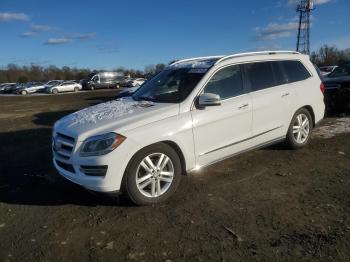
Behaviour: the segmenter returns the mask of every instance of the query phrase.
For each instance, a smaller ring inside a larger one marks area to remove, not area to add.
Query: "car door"
[[[284,81],[285,76],[281,75],[282,73],[276,61],[247,63],[244,66],[246,81],[251,92],[253,116],[252,127],[252,134],[253,138],[252,142],[253,146],[258,145],[277,139],[281,138],[286,135],[290,119],[289,120],[289,115],[291,96],[291,91],[286,79]]]
[[[249,147],[249,138],[251,135],[252,113],[251,99],[243,83],[241,65],[232,65],[216,71],[204,88],[202,93],[212,93],[220,95],[221,101],[221,105],[202,108],[195,107],[192,111],[193,131],[195,148],[196,160],[197,165],[202,166],[206,165],[224,158],[236,153]]]
[[[62,91],[63,91],[65,92],[70,91],[71,82],[67,82],[63,84],[62,87]]]

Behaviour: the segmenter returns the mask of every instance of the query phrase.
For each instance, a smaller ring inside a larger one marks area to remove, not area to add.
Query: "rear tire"
[[[74,87],[74,92],[78,92],[79,91],[79,87]]]
[[[122,185],[122,191],[130,201],[137,205],[149,205],[165,201],[174,193],[179,185],[181,178],[181,162],[179,157],[175,150],[166,144],[162,143],[158,143],[147,147],[135,154],[129,163],[124,175]]]
[[[27,95],[28,94],[27,91],[23,90],[21,91],[21,95]]]
[[[90,89],[92,92],[95,88],[95,86],[91,85],[90,88]]]
[[[290,124],[287,135],[286,142],[289,147],[293,149],[299,149],[305,146],[309,143],[312,130],[313,126],[313,122],[312,117],[310,113],[306,108],[302,108],[297,111],[294,115]]]
[[[54,88],[52,91],[52,93],[56,95],[57,93],[58,95],[58,89]]]

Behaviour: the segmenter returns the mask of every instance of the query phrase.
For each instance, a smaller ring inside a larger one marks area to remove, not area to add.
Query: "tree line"
[[[335,46],[322,45],[318,50],[311,53],[310,58],[313,63],[318,66],[339,65],[345,62],[350,61],[350,48],[344,49],[345,50],[340,50]]]
[[[0,70],[0,83],[12,82],[21,83],[32,81],[39,81],[43,82],[56,79],[63,80],[79,80],[86,77],[95,71],[89,69],[81,69],[73,67],[64,66],[60,68],[53,65],[45,67],[39,65],[33,64],[29,66],[21,66],[14,64],[10,64]],[[339,65],[346,61],[350,61],[350,48],[341,50],[334,46],[324,45],[317,50],[311,53],[310,58],[313,63],[318,66],[333,65]],[[112,71],[122,72],[125,76],[136,77],[144,77],[148,78],[156,74],[165,68],[167,64],[147,65],[144,70],[127,69],[120,67]]]
[[[0,69],[0,83],[24,83],[32,81],[36,81],[45,82],[51,80],[79,80],[85,78],[90,74],[99,71],[88,69],[81,69],[67,66],[59,67],[52,65],[45,67],[36,64],[32,64],[29,66],[21,66],[14,64],[9,64],[5,67]],[[114,71],[123,73],[125,76],[129,76],[135,78],[144,77],[148,78],[164,69],[167,66],[164,64],[159,64],[155,65],[149,65],[145,67],[145,70],[126,69],[122,67],[117,68],[113,70],[105,70],[108,71]]]

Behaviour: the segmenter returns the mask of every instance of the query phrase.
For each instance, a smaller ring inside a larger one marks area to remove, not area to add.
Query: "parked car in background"
[[[77,81],[63,81],[61,82],[57,82],[57,83],[46,88],[46,92],[54,94],[56,94],[64,92],[77,92],[80,90],[82,90],[82,88],[81,84],[76,82]]]
[[[15,90],[14,93],[18,94],[25,95],[33,93],[40,92],[45,90],[45,84],[41,82],[30,82],[26,84],[24,84]]]
[[[16,89],[21,87],[22,86],[24,85],[22,84],[16,83],[13,83],[5,85],[2,89],[2,93],[14,93]]]
[[[18,84],[16,83],[4,83],[0,84],[0,93],[6,93],[7,89],[11,87],[11,86],[15,86]]]
[[[50,80],[52,81],[48,81],[45,85],[46,88],[49,88],[53,86],[61,83],[65,81],[61,80]]]
[[[333,72],[338,66],[321,66],[323,67],[319,67],[321,75],[324,76],[326,76]]]
[[[117,94],[116,98],[121,98],[133,95],[133,93],[134,93],[141,87],[139,86],[133,86],[135,87],[126,88]]]
[[[101,192],[113,192],[120,191],[137,205],[155,204],[167,199],[177,190],[183,173],[197,170],[242,152],[284,141],[293,149],[302,148],[309,143],[312,129],[324,116],[323,85],[308,56],[293,52],[275,52],[260,52],[187,59],[173,63],[143,85],[130,97],[124,99],[111,101],[78,111],[61,119],[54,124],[52,145],[53,153],[53,163],[60,174],[67,179],[88,189]]]
[[[345,63],[338,67],[331,73],[327,76],[323,78],[323,80],[325,87],[325,102],[328,110],[331,111],[340,112],[338,113],[350,112],[350,61]]]
[[[81,82],[83,89],[92,90],[96,89],[111,88],[120,88],[123,81],[125,81],[125,77],[122,73],[118,72],[101,72],[99,73],[91,74],[85,79],[81,80]]]

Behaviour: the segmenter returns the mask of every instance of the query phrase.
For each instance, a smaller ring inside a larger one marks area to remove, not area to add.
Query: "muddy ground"
[[[60,178],[52,167],[50,146],[51,128],[55,121],[68,113],[89,105],[110,99],[115,95],[115,91],[100,91],[52,96],[0,97],[0,261],[190,261],[350,261],[350,147],[349,118],[328,118],[323,121],[323,126],[317,131],[308,147],[298,151],[291,151],[279,145],[243,154],[182,178],[181,185],[175,196],[167,202],[155,206],[141,207],[132,206],[122,198],[116,199],[92,194]],[[326,135],[336,129],[333,135]]]

